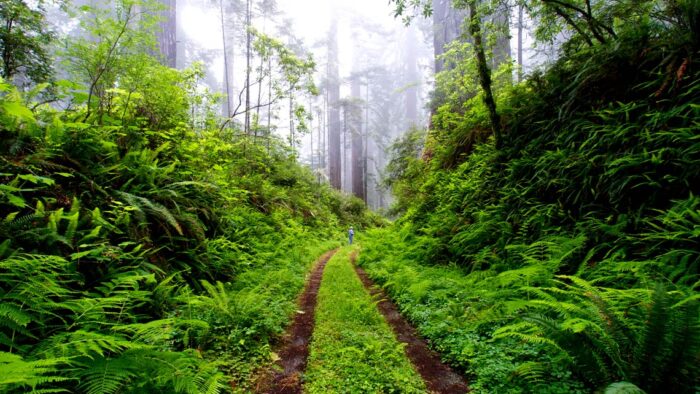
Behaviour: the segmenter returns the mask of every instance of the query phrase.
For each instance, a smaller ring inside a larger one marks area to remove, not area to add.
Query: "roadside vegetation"
[[[307,53],[251,28],[253,8],[274,8],[274,2],[230,4],[229,16],[247,19],[232,41],[245,37],[247,71],[235,62],[246,83],[234,106],[227,57],[224,1],[219,2],[227,95],[213,93],[203,84],[205,67],[197,63],[180,70],[165,66],[159,34],[165,1],[131,0],[76,6],[69,1],[3,0],[0,14],[0,393],[249,393],[260,370],[271,371],[279,356],[274,347],[297,310],[296,302],[314,261],[324,252],[346,244],[348,226],[353,225],[363,246],[358,261],[447,362],[466,375],[474,393],[669,393],[700,393],[700,0],[452,1],[451,16],[465,20],[463,38],[449,44],[438,58],[444,70],[436,75],[430,131],[414,130],[394,143],[386,180],[395,197],[392,226],[368,211],[364,201],[332,189],[323,178],[367,198],[367,152],[385,146],[367,141],[368,134],[394,135],[397,125],[419,123],[413,110],[372,115],[373,107],[417,100],[394,94],[420,91],[414,82],[398,90],[380,79],[340,76],[335,22],[329,36],[323,105],[313,108],[315,62]],[[426,388],[352,268],[350,256],[359,246],[343,248],[325,268],[305,381],[307,393],[424,393]],[[533,21],[537,43],[559,47],[559,57],[527,76],[497,51],[508,34],[496,25],[516,7]],[[318,162],[311,153],[308,167],[300,165],[299,138],[318,124]],[[389,0],[407,21],[442,1]],[[68,10],[61,38],[45,20],[50,10]],[[347,81],[354,98],[362,94],[375,105],[340,98],[340,84]],[[289,120],[286,142],[273,122]],[[375,174],[383,160],[372,160]]]
[[[33,87],[21,89],[0,77],[0,344],[0,393],[50,392],[107,393],[180,392],[185,393],[222,392],[245,389],[248,377],[258,365],[271,362],[270,344],[285,330],[311,263],[325,250],[337,247],[344,237],[341,229],[350,224],[361,227],[377,220],[366,212],[361,201],[343,196],[318,182],[313,173],[297,164],[296,153],[277,137],[249,138],[234,126],[220,128],[214,110],[217,98],[195,87],[203,75],[197,65],[181,72],[161,65],[149,49],[153,34],[114,15],[104,15],[102,26],[85,25],[94,40],[76,39],[64,55],[76,66],[69,81],[57,81],[45,73]],[[6,47],[8,57],[24,48]]]
[[[383,285],[405,314],[447,359],[470,376],[473,391],[485,393],[570,393],[603,390],[610,392],[695,393],[700,385],[700,259],[698,231],[700,224],[700,145],[698,139],[700,113],[699,6],[696,1],[654,3],[659,7],[628,14],[623,24],[614,24],[615,36],[590,44],[574,33],[557,62],[519,84],[494,77],[494,91],[503,131],[497,144],[490,133],[489,107],[483,102],[473,69],[458,56],[454,67],[437,76],[438,107],[424,147],[420,136],[410,135],[395,144],[396,155],[389,168],[400,217],[390,230],[378,230],[366,238],[360,262],[374,280]],[[601,11],[599,23],[608,15]]]
[[[397,341],[391,329],[378,310],[375,302],[365,289],[356,274],[350,260],[350,254],[358,251],[358,247],[347,247],[342,249],[331,259],[326,267],[321,287],[319,291],[315,325],[308,366],[303,379],[307,382],[304,387],[306,393],[422,393],[426,391],[423,381],[414,369],[404,353],[404,346]]]

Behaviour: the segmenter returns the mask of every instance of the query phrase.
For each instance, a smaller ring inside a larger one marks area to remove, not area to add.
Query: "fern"
[[[0,321],[0,326],[4,326],[30,337],[35,335],[26,329],[30,322],[41,325],[44,319],[56,316],[53,312],[67,305],[60,303],[75,294],[68,288],[76,279],[67,261],[57,256],[18,254],[0,261],[0,291],[2,317]]]
[[[128,350],[146,348],[147,346],[141,343],[126,339],[112,334],[108,335],[84,330],[79,330],[71,332],[60,333],[44,340],[36,350],[35,354],[48,358],[56,357],[87,358],[91,359],[102,358]]]
[[[53,358],[34,361],[30,361],[24,360],[21,356],[0,351],[0,390],[4,391],[21,388],[26,392],[38,394],[39,393],[49,393],[68,392],[68,390],[62,389],[46,389],[41,387],[53,383],[66,382],[72,379],[61,376],[60,371],[71,364],[68,358]]]
[[[183,235],[182,228],[171,212],[165,207],[146,198],[134,195],[126,192],[118,191],[117,195],[121,197],[135,209],[139,214],[142,224],[146,224],[146,212],[152,215],[157,219],[161,220],[176,230],[178,234]]]
[[[205,322],[200,320],[191,320],[179,318],[172,318],[170,319],[155,320],[147,323],[142,323],[116,326],[112,329],[117,332],[122,332],[129,333],[134,340],[144,343],[155,345],[167,345],[177,335],[184,332],[185,337],[184,342],[188,342],[189,331],[200,332],[205,331],[209,329],[209,325]]]
[[[617,382],[612,384],[605,388],[604,394],[645,394],[645,392],[635,385],[631,383],[627,382]]]
[[[543,384],[546,380],[545,379],[549,367],[541,363],[532,361],[534,362],[526,362],[521,364],[513,371],[515,375],[524,378],[527,383],[533,385]]]
[[[590,369],[594,364],[600,375],[608,379],[629,380],[653,392],[670,385],[679,389],[688,385],[688,374],[677,366],[693,364],[688,353],[679,348],[677,354],[671,350],[680,343],[689,349],[696,349],[700,340],[696,326],[689,322],[698,317],[697,308],[675,312],[670,303],[671,294],[659,286],[652,297],[648,291],[639,289],[621,290],[597,287],[581,278],[570,276],[559,276],[562,290],[552,292],[553,288],[534,291],[530,288],[526,289],[531,296],[538,297],[525,303],[524,322],[509,324],[495,331],[494,338],[512,337],[536,344],[551,346],[565,352],[583,368]],[[680,302],[679,308],[691,304]],[[527,312],[528,308],[539,312]],[[649,305],[648,313],[645,305]]]
[[[109,394],[118,392],[130,382],[139,375],[139,366],[134,358],[127,356],[122,356],[117,358],[100,358],[90,361],[77,375],[80,379],[80,383],[79,388],[88,394]]]
[[[172,352],[160,352],[149,350],[136,350],[126,352],[116,358],[106,358],[93,361],[78,373],[81,378],[80,388],[87,393],[113,393],[121,391],[132,392],[146,391],[147,392],[164,390],[169,392],[198,394],[203,393],[217,393],[224,387],[222,374],[218,371],[217,364],[204,362],[193,352],[176,353]]]

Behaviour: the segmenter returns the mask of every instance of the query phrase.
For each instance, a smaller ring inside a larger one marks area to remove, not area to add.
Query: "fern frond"
[[[118,191],[117,194],[121,197],[129,204],[143,214],[144,212],[148,212],[157,218],[163,221],[175,229],[179,235],[183,235],[182,228],[171,212],[167,208],[162,205],[143,197],[135,195],[122,191]]]
[[[521,364],[516,367],[513,372],[515,375],[520,377],[530,384],[541,384],[544,380],[544,376],[546,376],[551,367],[539,362],[529,361]]]
[[[117,358],[98,358],[83,366],[85,367],[76,374],[80,379],[80,383],[78,387],[88,394],[109,394],[116,393],[138,375],[139,364],[134,362],[135,360],[130,357],[121,356]]]
[[[646,392],[642,390],[634,384],[627,382],[618,382],[611,384],[605,388],[604,394],[646,394]]]
[[[42,387],[51,383],[65,382],[73,379],[65,377],[60,374],[63,368],[70,365],[69,359],[65,358],[54,358],[31,361],[25,360],[18,355],[0,351],[0,391],[22,388],[27,389],[31,392],[67,392],[67,390],[59,389],[54,389]]]
[[[590,331],[595,333],[599,335],[605,333],[604,329],[594,322],[586,319],[580,318],[569,318],[571,319],[564,320],[561,324],[561,328],[565,330],[570,331],[573,333],[581,333],[586,331]]]
[[[108,335],[91,331],[79,330],[77,331],[57,334],[43,341],[36,353],[48,357],[86,357],[92,359],[102,357],[106,357],[111,354],[118,354],[126,350],[145,348],[146,346],[115,335]]]
[[[507,331],[494,336],[494,338],[507,338],[507,337],[519,339],[525,342],[535,344],[541,345],[545,345],[556,349],[563,352],[565,351],[553,340],[542,336],[522,333],[513,331]]]
[[[189,320],[178,318],[156,320],[144,323],[114,326],[113,331],[129,333],[136,340],[143,343],[154,344],[167,344],[177,332],[193,330],[198,331],[205,331],[210,327],[206,322],[199,320]]]

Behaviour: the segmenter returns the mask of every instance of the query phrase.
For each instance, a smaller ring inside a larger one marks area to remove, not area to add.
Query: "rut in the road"
[[[325,266],[337,250],[326,253],[320,258],[307,283],[306,287],[299,300],[299,310],[283,339],[278,364],[283,370],[272,375],[260,382],[256,391],[260,393],[279,394],[295,394],[302,393],[302,384],[301,375],[305,370],[309,353],[309,346],[315,323],[315,311],[318,293],[321,283]]]
[[[372,296],[380,300],[377,306],[391,327],[399,341],[406,344],[405,352],[425,382],[428,389],[431,393],[448,394],[462,394],[469,391],[466,380],[441,361],[439,355],[430,349],[425,341],[420,337],[415,328],[400,315],[397,308],[388,298],[381,288],[375,285],[363,269],[356,265],[357,254],[353,253],[350,258],[357,274],[366,288]]]

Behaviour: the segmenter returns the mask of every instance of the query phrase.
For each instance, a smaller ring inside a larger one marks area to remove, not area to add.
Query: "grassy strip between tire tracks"
[[[319,292],[316,313],[316,325],[312,341],[309,361],[305,381],[305,392],[310,393],[425,393],[426,389],[422,380],[405,356],[403,346],[395,338],[390,328],[376,308],[375,303],[366,291],[350,264],[349,255],[357,247],[341,249],[329,262],[326,267],[322,284]]]

